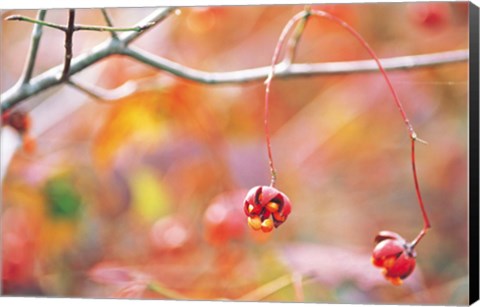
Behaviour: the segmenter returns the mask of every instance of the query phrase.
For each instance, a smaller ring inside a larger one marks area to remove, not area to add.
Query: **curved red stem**
[[[379,59],[373,50],[369,45],[357,31],[344,21],[337,17],[326,12],[317,10],[309,10],[298,13],[290,19],[284,28],[277,43],[272,60],[271,72],[266,81],[265,104],[265,115],[264,122],[267,147],[271,176],[271,186],[275,185],[276,177],[276,173],[273,161],[268,124],[269,100],[269,95],[271,84],[275,71],[275,66],[279,56],[280,51],[284,43],[285,38],[295,23],[299,21],[303,17],[311,15],[326,18],[337,23],[351,33],[357,40],[367,51],[376,63],[388,86],[396,105],[407,128],[411,141],[411,159],[414,182],[418,202],[423,216],[424,226],[420,233],[412,242],[412,246],[415,246],[431,226],[424,206],[419,186],[415,162],[415,142],[419,140],[407,116],[396,92],[390,80]]]
[[[276,180],[276,172],[273,161],[273,157],[271,148],[270,133],[268,124],[269,104],[269,96],[271,84],[273,77],[275,73],[275,66],[286,37],[295,23],[309,13],[307,11],[298,13],[290,19],[284,28],[277,42],[275,49],[274,54],[272,58],[271,71],[265,83],[266,85],[265,98],[264,125],[266,140],[269,163],[271,175],[271,181],[270,186],[274,187]]]
[[[418,235],[411,243],[412,249],[419,242],[426,233],[427,231],[431,226],[426,212],[421,194],[418,181],[416,168],[415,157],[415,139],[412,138],[411,143],[411,154],[412,168],[416,192],[419,203],[421,210],[424,222],[424,226],[423,228]]]
[[[344,21],[326,12],[314,10],[310,14],[329,19],[339,24],[350,32],[361,44],[368,52],[375,61],[387,84],[394,99],[396,105],[401,115],[408,130],[411,141],[411,159],[414,182],[417,198],[422,214],[424,225],[418,236],[412,241],[412,246],[415,246],[431,226],[425,209],[420,190],[417,175],[415,163],[415,142],[419,140],[411,124],[410,123],[396,92],[390,80],[377,56],[372,49],[359,33]]]

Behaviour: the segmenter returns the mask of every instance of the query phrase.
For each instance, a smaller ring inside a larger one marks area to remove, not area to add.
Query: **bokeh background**
[[[408,134],[385,83],[379,73],[273,79],[270,118],[273,152],[278,172],[277,186],[292,200],[293,210],[286,223],[268,235],[249,230],[242,208],[244,195],[251,187],[270,183],[263,126],[264,82],[223,85],[204,85],[181,79],[120,56],[112,56],[74,76],[80,81],[112,90],[130,81],[142,84],[134,93],[105,104],[67,86],[56,87],[23,102],[20,109],[30,112],[36,150],[28,153],[18,147],[2,179],[2,295],[41,296],[159,298],[415,304],[468,304],[468,249],[467,200],[468,62],[388,73],[416,131],[429,145],[417,145],[417,165],[421,189],[433,227],[417,248],[417,268],[402,286],[392,286],[370,262],[374,236],[381,230],[392,230],[412,241],[423,225],[412,180]],[[304,6],[183,7],[134,43],[148,51],[190,67],[208,71],[227,71],[269,65],[280,31],[291,16],[302,10]],[[468,2],[462,3],[426,3],[313,5],[313,9],[324,9],[346,21],[361,33],[380,57],[411,55],[468,48]],[[344,29],[326,20],[309,19],[295,61],[302,63],[368,59],[368,54]],[[13,86],[20,75],[26,58],[32,24],[2,21],[13,13],[35,17],[36,11],[2,11],[1,59],[1,92]],[[44,27],[35,73],[42,72],[63,62],[63,33]],[[116,26],[131,26],[154,10],[149,8],[109,9]],[[74,36],[74,55],[81,54],[109,37],[109,33],[77,32]],[[84,24],[105,24],[99,9],[77,9],[77,21]],[[47,21],[66,24],[67,10],[48,10]],[[3,138],[2,147],[14,146]]]

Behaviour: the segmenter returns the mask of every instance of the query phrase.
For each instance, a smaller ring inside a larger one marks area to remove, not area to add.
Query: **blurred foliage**
[[[249,230],[242,208],[245,191],[269,181],[263,125],[263,82],[212,86],[179,79],[116,55],[75,76],[106,88],[114,88],[130,80],[154,79],[153,87],[104,104],[64,86],[30,99],[26,105],[32,108],[32,130],[37,142],[35,153],[17,152],[2,183],[2,292],[8,295],[155,298],[221,299],[285,301],[414,304],[466,304],[468,291],[467,180],[467,97],[468,65],[464,63],[389,73],[417,133],[430,144],[416,149],[420,183],[433,228],[418,246],[417,269],[402,287],[393,287],[369,261],[374,235],[385,228],[412,240],[423,226],[411,176],[408,136],[385,83],[377,73],[273,80],[270,117],[273,152],[279,175],[277,185],[292,201],[293,211],[286,223],[268,235]],[[268,65],[279,33],[289,18],[304,6],[182,7],[180,15],[171,16],[136,42],[144,49],[199,70],[224,71]],[[381,58],[444,51],[468,47],[467,3],[312,5],[346,20],[362,34]],[[296,62],[342,61],[369,58],[363,49],[343,29],[327,21],[310,19],[298,49]],[[12,86],[22,71],[32,25],[3,22],[1,40],[2,90]],[[63,35],[45,28],[36,69],[40,71],[63,62]],[[152,9],[111,9],[112,16],[118,25],[130,25],[146,15]],[[108,33],[75,33],[74,54],[79,54],[108,37]],[[99,10],[78,10],[77,21],[87,24],[103,24]],[[64,24],[66,10],[49,10],[47,20]],[[80,106],[71,115],[60,112],[73,102]],[[34,17],[35,11],[5,11],[3,16],[18,13]],[[64,114],[59,122],[51,122],[55,114]]]

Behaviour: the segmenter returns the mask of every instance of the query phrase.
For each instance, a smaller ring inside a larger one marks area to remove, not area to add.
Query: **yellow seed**
[[[251,204],[249,204],[248,207],[248,212],[250,213],[254,210],[254,206]]]
[[[387,269],[391,268],[395,264],[396,258],[394,257],[388,257],[388,258],[384,260],[383,264],[383,268],[384,267]]]
[[[278,211],[279,209],[279,205],[277,203],[273,202],[270,202],[266,205],[266,209],[271,212],[273,213]]]
[[[248,217],[248,225],[254,230],[260,230],[262,226],[262,223],[260,217],[256,216],[254,217]]]
[[[269,232],[273,230],[273,221],[271,219],[268,219],[264,220],[261,224],[261,228],[263,232]]]

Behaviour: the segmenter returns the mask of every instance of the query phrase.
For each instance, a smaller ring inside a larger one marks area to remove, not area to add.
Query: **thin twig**
[[[122,85],[114,89],[108,90],[92,85],[88,85],[78,80],[73,80],[70,77],[66,82],[66,83],[76,89],[101,102],[108,102],[117,100],[127,96],[135,92],[140,89],[141,85],[137,82],[133,81],[128,81]]]
[[[60,80],[61,82],[66,80],[68,77],[72,58],[73,36],[75,24],[74,25],[75,19],[75,10],[73,9],[69,9],[69,13],[67,30],[65,32],[65,57],[63,69],[62,74]]]
[[[165,287],[156,282],[152,282],[147,285],[147,287],[149,290],[161,295],[166,298],[180,300],[190,299],[189,298],[173,290],[165,288]]]
[[[144,24],[132,27],[115,27],[105,26],[89,25],[85,25],[77,24],[73,29],[73,31],[90,31],[107,32],[105,31],[114,32],[130,32],[132,31],[137,32],[141,32],[155,25],[155,22],[150,22],[152,23]],[[33,23],[35,24],[53,28],[65,32],[68,30],[68,27],[61,25],[41,20],[35,19],[20,15],[13,15],[4,19],[10,21],[23,21]]]
[[[292,284],[293,282],[292,276],[289,274],[280,277],[259,287],[256,289],[238,298],[238,300],[245,301],[260,301],[280,290]]]
[[[154,25],[159,23],[165,19],[177,9],[176,7],[166,7],[168,8],[163,8],[156,10],[139,22],[136,26],[143,26],[149,24],[151,25],[143,31],[137,32],[130,32],[122,34],[119,38],[126,46],[136,39]]]
[[[240,297],[235,300],[246,301],[260,301],[277,292],[284,288],[294,284],[299,284],[304,285],[309,284],[315,280],[314,276],[303,276],[299,274],[295,273],[293,275],[289,274],[284,275],[267,283]]]
[[[66,32],[67,28],[65,26],[45,21],[37,19],[33,19],[25,16],[19,15],[13,15],[5,18],[5,20],[10,21],[23,21],[32,23],[52,28]]]
[[[114,27],[112,20],[109,14],[105,8],[102,8],[101,11],[106,23],[107,23],[107,26],[112,27]],[[115,31],[111,31],[110,33],[112,38],[114,39],[118,39],[118,36],[116,32]]]
[[[137,32],[141,32],[155,25],[155,23],[151,23],[133,27],[113,27],[105,26],[87,25],[83,25],[79,24],[74,27],[74,31],[85,31],[114,32],[128,32],[132,31]]]
[[[295,296],[298,302],[304,302],[305,298],[303,287],[303,278],[301,274],[299,273],[293,273],[292,276],[292,280],[295,293]]]
[[[38,50],[39,44],[42,34],[42,25],[36,24],[32,30],[32,34],[28,57],[24,70],[20,79],[21,84],[25,84],[29,82],[32,76]],[[47,10],[39,10],[37,17],[40,20],[44,20],[46,15]]]

